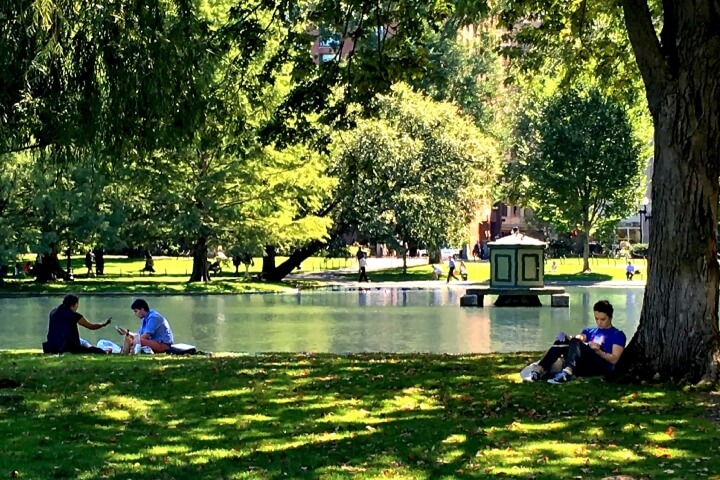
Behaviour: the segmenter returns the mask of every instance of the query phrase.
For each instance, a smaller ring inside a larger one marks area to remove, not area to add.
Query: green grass
[[[318,282],[302,281],[290,281],[273,283],[252,281],[248,282],[243,281],[244,265],[239,268],[239,276],[235,276],[235,269],[230,261],[223,262],[223,274],[212,275],[212,283],[187,283],[192,269],[192,259],[185,257],[156,257],[154,266],[156,273],[152,275],[142,272],[144,265],[144,259],[133,259],[114,257],[106,258],[104,277],[88,277],[83,257],[72,257],[72,266],[75,277],[75,282],[60,282],[45,284],[36,284],[32,278],[6,279],[6,285],[0,288],[0,293],[30,292],[35,293],[63,293],[67,292],[98,293],[118,292],[127,293],[175,293],[180,294],[190,292],[209,293],[244,293],[251,292],[284,291],[301,285],[306,288],[314,287]],[[307,269],[320,270],[332,268],[342,268],[351,261],[342,259],[328,259],[313,257],[302,263],[301,273]],[[254,266],[250,268],[251,276],[260,273],[263,259],[257,258]],[[280,264],[287,257],[278,257],[276,264]],[[66,267],[65,259],[61,259],[62,268]]]
[[[6,279],[6,285],[0,288],[0,293],[63,293],[68,292],[93,293],[156,293],[179,294],[191,292],[206,293],[246,293],[251,292],[282,291],[300,286],[310,288],[322,285],[323,281],[288,281],[275,283],[243,281],[244,267],[240,268],[239,276],[236,276],[231,261],[224,262],[222,274],[212,275],[213,281],[209,283],[187,283],[192,267],[192,259],[185,257],[159,257],[155,259],[156,275],[141,273],[145,260],[110,257],[106,261],[105,276],[99,278],[87,277],[82,257],[74,257],[72,266],[77,280],[71,283],[59,282],[47,284],[36,284],[32,278],[18,279]],[[556,260],[559,269],[554,273],[550,272],[551,260],[546,264],[545,282],[562,281],[596,282],[606,280],[625,280],[625,262],[621,260],[606,259],[592,260],[592,273],[582,273],[582,259]],[[368,273],[372,282],[400,281],[417,281],[432,280],[432,267],[428,265],[409,267],[408,272],[403,274],[401,267]],[[354,259],[328,259],[321,257],[313,257],[304,261],[298,273],[357,267]],[[470,282],[489,282],[489,263],[467,261]],[[644,260],[634,260],[636,267],[644,273],[635,279],[639,282],[646,277],[646,264]],[[254,275],[261,271],[262,259],[258,257],[249,272]],[[351,280],[357,279],[357,273],[340,274],[339,278]],[[286,257],[277,257],[277,265],[284,261]],[[447,267],[442,265],[446,275]]]
[[[554,260],[558,267],[556,272],[551,272],[552,258],[546,263],[544,277],[546,282],[560,281],[595,282],[613,280],[626,280],[625,273],[626,262],[621,259],[591,259],[591,273],[582,273],[582,259],[572,258],[562,260],[558,259]],[[369,278],[374,282],[395,281],[414,281],[433,280],[431,264],[419,266],[409,267],[406,274],[402,274],[402,268],[396,268],[368,273]],[[490,277],[490,266],[488,262],[479,262],[467,261],[468,279],[475,282],[488,282]],[[633,280],[639,283],[646,278],[646,261],[642,259],[637,259],[632,262],[642,273]],[[343,278],[350,279],[358,278],[356,273],[342,275]],[[441,278],[445,279],[447,275],[447,263],[442,265],[444,274]]]
[[[0,352],[0,376],[23,383],[18,389],[0,391],[0,475],[25,479],[305,479],[517,479],[600,478],[621,473],[641,478],[720,478],[719,426],[706,418],[711,394],[664,385],[620,386],[585,378],[564,386],[520,383],[517,372],[529,360],[526,354],[463,356],[368,354],[351,356],[291,355],[192,357],[97,357],[47,356],[26,352]],[[14,402],[7,394],[22,398]]]

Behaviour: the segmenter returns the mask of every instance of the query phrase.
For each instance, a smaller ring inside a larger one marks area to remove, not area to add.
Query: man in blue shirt
[[[549,375],[552,366],[558,359],[563,358],[563,369],[547,381],[556,384],[569,382],[576,376],[588,376],[605,375],[611,371],[623,353],[626,343],[626,337],[624,333],[612,325],[612,321],[614,310],[611,304],[606,300],[601,300],[593,305],[593,310],[596,326],[583,329],[581,333],[572,338],[561,332],[552,346],[538,363],[526,367],[520,374],[524,381],[536,381]]]
[[[119,328],[118,332],[125,335],[125,341],[122,352],[125,354],[129,353],[133,345],[138,345],[150,347],[154,353],[164,353],[174,342],[173,334],[168,322],[160,313],[155,310],[151,310],[147,302],[143,299],[137,299],[132,303],[131,308],[136,317],[142,321],[140,329],[136,334],[125,329]]]

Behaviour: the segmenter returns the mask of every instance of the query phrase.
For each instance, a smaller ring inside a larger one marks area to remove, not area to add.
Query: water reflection
[[[574,333],[593,323],[592,304],[605,297],[616,307],[615,324],[630,336],[635,330],[641,310],[642,289],[570,288],[570,309],[538,308],[497,308],[492,306],[493,297],[487,298],[485,308],[459,308],[459,297],[465,291],[446,288],[427,291],[380,288],[353,292],[309,292],[287,295],[194,296],[148,297],[149,304],[169,318],[177,340],[194,344],[203,350],[252,352],[269,351],[309,351],[343,353],[369,351],[479,353],[545,349],[559,331]],[[5,314],[0,320],[4,333],[0,340],[0,348],[38,348],[46,333],[48,312],[60,303],[61,297],[0,299],[0,307]],[[132,297],[81,297],[80,311],[93,322],[112,314],[114,325],[137,329],[138,322],[129,308]],[[106,329],[93,332],[81,330],[81,334],[94,343],[100,338],[119,339],[114,330]]]

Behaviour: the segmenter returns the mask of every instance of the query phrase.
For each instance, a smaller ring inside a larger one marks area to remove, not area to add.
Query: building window
[[[337,56],[334,52],[329,54],[321,54],[320,57],[320,63],[324,63],[329,62],[336,60]]]

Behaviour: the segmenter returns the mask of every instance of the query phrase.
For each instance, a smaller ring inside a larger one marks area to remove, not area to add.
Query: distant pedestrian
[[[472,252],[473,260],[477,261],[482,259],[482,251],[481,246],[479,241],[478,240],[473,248]]]
[[[254,266],[254,260],[251,254],[247,253],[242,253],[233,256],[233,264],[235,267],[235,272],[236,276],[238,275],[239,265],[243,264],[245,267],[244,281],[249,281],[250,277],[249,270],[250,266]]]
[[[154,264],[154,260],[149,250],[145,252],[145,264],[143,269],[141,270],[144,272],[155,273]]]
[[[442,267],[441,269],[440,265],[434,264],[433,267],[433,272],[432,270],[434,280],[439,280],[442,274]]]
[[[448,257],[448,262],[449,270],[447,279],[446,283],[450,283],[449,282],[451,278],[457,280],[459,279],[455,276],[454,271],[456,267],[455,261],[453,255],[452,255]]]
[[[93,272],[93,268],[94,258],[92,252],[88,249],[85,256],[85,265],[87,269],[87,275],[88,277],[94,275]]]
[[[463,281],[467,281],[468,277],[467,268],[463,261],[460,262],[459,270],[460,276]]]
[[[104,263],[105,265],[104,256],[104,250],[101,246],[94,249],[95,268],[95,272],[97,276],[104,276]]]
[[[359,259],[359,277],[358,282],[369,282],[369,280],[366,273],[367,261],[367,260],[364,255]]]
[[[632,262],[628,261],[626,268],[626,278],[628,281],[632,280],[635,273],[635,268]]]

